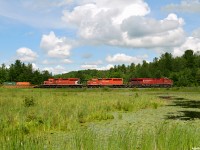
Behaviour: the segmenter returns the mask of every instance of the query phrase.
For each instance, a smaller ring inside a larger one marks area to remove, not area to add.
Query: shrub
[[[138,98],[139,96],[139,94],[137,93],[135,93],[135,98]]]
[[[24,102],[24,106],[26,107],[30,107],[35,106],[36,103],[34,98],[32,97],[25,97]]]
[[[153,108],[156,109],[158,108],[158,103],[153,102],[155,103],[153,103]]]

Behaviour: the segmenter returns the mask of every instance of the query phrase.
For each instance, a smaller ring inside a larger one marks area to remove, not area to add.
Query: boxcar
[[[31,85],[30,82],[16,82],[16,85],[19,86],[30,86]]]
[[[16,86],[16,82],[4,82],[3,85],[6,86]]]
[[[173,85],[173,81],[167,78],[134,78],[130,79],[129,83],[129,87],[171,87]]]

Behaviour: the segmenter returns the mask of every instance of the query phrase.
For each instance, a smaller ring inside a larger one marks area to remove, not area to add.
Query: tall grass
[[[1,139],[0,145],[2,150],[13,149],[59,149],[63,150],[67,149],[80,150],[100,150],[104,149],[115,150],[127,150],[131,149],[135,150],[175,150],[179,149],[184,150],[193,149],[191,148],[199,147],[200,143],[200,138],[199,131],[200,133],[200,128],[188,122],[181,123],[177,122],[169,123],[171,122],[163,122],[153,127],[149,130],[144,128],[137,127],[139,128],[128,127],[124,128],[120,128],[109,133],[105,133],[103,134],[95,130],[89,129],[81,130],[81,129],[71,132],[70,135],[66,134],[59,137],[58,133],[54,136],[48,136],[50,135],[43,136],[39,134],[30,136],[31,135],[25,135],[20,132],[16,133],[11,136],[7,136],[5,139]]]
[[[185,142],[185,147],[190,148],[199,144],[199,137],[196,128],[189,124],[192,128],[187,128],[188,124],[163,124],[149,128],[152,130],[146,130],[142,128],[135,128],[130,126],[120,129],[113,129],[113,131],[108,133],[106,132],[100,133],[93,129],[88,127],[94,123],[108,122],[114,119],[118,120],[123,120],[121,113],[135,112],[144,109],[156,109],[166,104],[164,101],[153,95],[146,94],[137,90],[123,90],[87,89],[26,89],[4,89],[0,88],[0,149],[6,150],[9,149],[150,149],[165,149],[172,148],[167,145],[168,142],[173,148],[182,146],[173,140],[181,140]],[[120,115],[116,116],[116,111]]]
[[[199,131],[200,133],[200,128],[190,123],[182,123],[178,122],[172,123],[167,122],[163,122],[155,126],[151,128],[153,129],[149,130],[142,128],[135,128],[129,127],[118,130],[114,130],[110,135],[106,134],[103,136],[91,130],[81,131],[77,131],[65,146],[69,147],[73,149],[84,149],[99,150],[103,149],[116,150],[127,150],[131,149],[136,150],[134,149],[143,150],[175,150],[179,149],[184,150],[192,149],[192,148],[200,146],[200,138]]]
[[[114,119],[113,112],[119,111],[123,112],[136,111],[142,109],[151,108],[155,109],[159,106],[165,104],[157,98],[140,93],[141,94],[126,92],[125,93],[121,92],[70,92],[47,90],[35,90],[37,91],[29,90],[11,89],[9,90],[5,89],[5,91],[1,89],[4,92],[1,92],[0,104],[1,108],[0,112],[1,114],[1,118],[8,127],[11,126],[15,128],[16,127],[21,124],[25,125],[30,131],[35,130],[35,126],[36,128],[43,131],[58,130],[70,130],[75,129],[80,126],[80,123],[83,123],[103,120]]]

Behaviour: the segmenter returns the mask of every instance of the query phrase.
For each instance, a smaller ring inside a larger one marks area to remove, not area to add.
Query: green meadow
[[[96,89],[12,89],[0,88],[0,149],[5,150],[17,150],[42,149],[63,150],[67,149],[80,150],[169,150],[178,150],[176,149],[186,150],[200,147],[200,88],[182,88],[160,89],[110,89],[108,88]]]

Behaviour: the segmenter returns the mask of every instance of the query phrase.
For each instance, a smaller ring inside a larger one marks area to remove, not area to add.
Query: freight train
[[[170,79],[166,78],[131,78],[127,84],[124,84],[123,78],[95,78],[88,80],[86,84],[85,85],[80,83],[80,79],[78,78],[61,78],[53,79],[55,78],[50,78],[46,81],[44,81],[44,83],[38,86],[35,87],[38,88],[80,88],[84,87],[91,88],[99,88],[103,87],[120,88],[150,88],[163,87],[167,88],[172,87],[173,83],[174,82]]]

